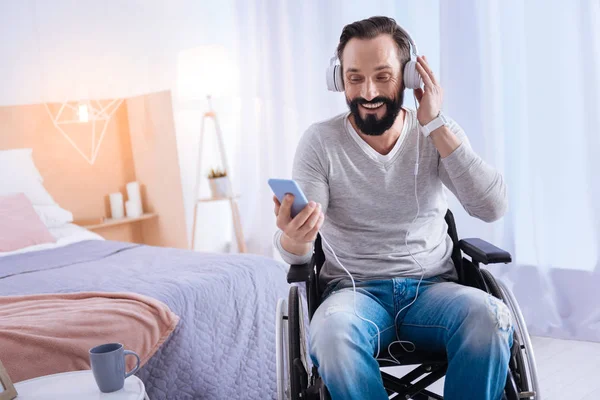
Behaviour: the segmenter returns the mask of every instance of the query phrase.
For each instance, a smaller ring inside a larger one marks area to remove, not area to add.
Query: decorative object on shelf
[[[123,195],[119,192],[109,194],[111,213],[111,218],[115,219],[119,219],[124,217]]]
[[[83,158],[91,165],[95,163],[110,120],[123,101],[123,98],[103,101],[93,100],[88,100],[76,102],[70,101],[66,101],[58,105],[45,103],[45,107],[55,127]],[[81,125],[85,124],[89,125],[90,133],[91,146],[87,145],[82,148],[69,135],[65,129],[69,126],[75,124]],[[87,149],[91,149],[87,155]]]
[[[232,194],[231,188],[231,184],[227,175],[227,171],[222,171],[218,169],[211,169],[211,170],[208,176],[210,189],[211,189],[212,197],[214,199],[218,199],[230,197]]]
[[[14,400],[17,396],[17,392],[6,370],[1,361],[0,362],[0,400]]]
[[[143,210],[141,196],[141,192],[139,183],[134,181],[127,183],[126,188],[128,199],[125,205],[127,217],[131,217],[134,218],[143,215]]]
[[[228,165],[223,141],[222,134],[216,112],[212,110],[211,95],[207,96],[209,110],[203,114],[199,142],[197,165],[196,183],[194,193],[194,214],[192,232],[192,236],[190,244],[190,250],[194,248],[197,223],[197,208],[199,203],[208,201],[223,200],[228,200],[230,204],[235,233],[239,252],[246,253],[246,245],[243,233],[237,200],[240,196],[233,193],[230,177],[226,172],[230,170]],[[200,180],[203,175],[201,171],[202,167],[202,150],[205,122],[209,118],[213,120],[216,131],[216,136],[219,148],[221,159],[221,164],[225,170],[221,171],[212,171],[208,178],[212,193],[212,198],[208,199],[199,199],[198,195],[200,187]],[[212,174],[215,179],[210,179]]]

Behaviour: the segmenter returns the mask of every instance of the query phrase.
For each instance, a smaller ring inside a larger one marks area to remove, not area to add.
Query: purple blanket
[[[4,257],[0,257],[0,295],[8,295],[89,291],[130,291],[153,297],[165,303],[182,319],[172,336],[140,371],[137,375],[145,382],[150,399],[276,399],[275,356],[275,306],[278,298],[287,296],[289,287],[286,281],[286,266],[269,258],[253,255],[210,254],[108,241],[85,241],[60,248]]]

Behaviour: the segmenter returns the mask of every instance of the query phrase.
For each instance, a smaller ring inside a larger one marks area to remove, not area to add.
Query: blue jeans
[[[444,388],[444,397],[448,400],[460,399],[493,400],[501,399],[507,375],[513,329],[510,311],[502,302],[480,290],[435,278],[422,281],[416,301],[399,314],[396,327],[394,321],[397,312],[410,303],[415,297],[419,279],[396,278],[392,279],[356,282],[356,310],[360,316],[377,324],[380,332],[380,341],[382,352],[395,340],[411,341],[418,350],[434,351],[447,354],[448,366]],[[377,331],[374,325],[359,318],[354,312],[354,293],[349,280],[340,282],[327,289],[322,303],[314,314],[310,324],[310,355],[333,399],[388,399],[375,355],[378,347]],[[399,350],[401,345],[397,343],[392,346],[392,351]],[[405,348],[412,350],[411,344],[404,344]]]

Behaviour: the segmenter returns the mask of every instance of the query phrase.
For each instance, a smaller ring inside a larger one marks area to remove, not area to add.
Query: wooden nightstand
[[[95,232],[108,240],[112,240],[139,243],[144,243],[143,236],[139,226],[139,222],[144,221],[154,220],[158,218],[158,214],[154,213],[146,213],[139,217],[126,217],[117,219],[107,218],[102,218],[82,220],[75,220],[74,223],[84,228]]]

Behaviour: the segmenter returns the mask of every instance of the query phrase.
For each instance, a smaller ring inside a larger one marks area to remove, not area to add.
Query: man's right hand
[[[293,254],[299,255],[303,255],[309,252],[314,241],[324,221],[324,215],[321,209],[321,205],[312,201],[300,212],[293,218],[291,216],[291,208],[294,198],[292,194],[287,194],[281,204],[275,195],[273,198],[275,205],[275,214],[277,218],[277,227],[282,230],[283,234],[281,238],[282,247],[287,251]]]

